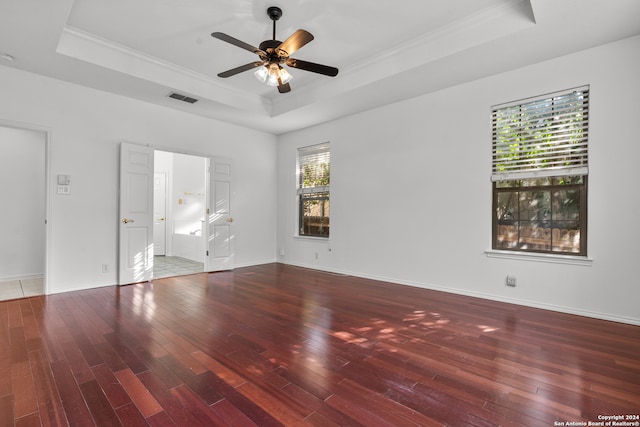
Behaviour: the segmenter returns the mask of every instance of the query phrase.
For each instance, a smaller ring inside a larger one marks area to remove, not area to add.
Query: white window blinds
[[[585,175],[588,173],[588,132],[589,86],[551,94],[537,98],[492,107],[492,146],[493,150],[492,173],[492,181],[512,180],[554,176]]]
[[[299,148],[298,153],[299,177],[298,194],[309,194],[329,191],[330,177],[330,145],[328,142],[307,147]]]

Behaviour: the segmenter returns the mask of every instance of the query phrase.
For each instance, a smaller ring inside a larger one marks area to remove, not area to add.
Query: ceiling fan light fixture
[[[269,86],[277,86],[286,84],[291,80],[293,76],[284,68],[278,64],[271,63],[258,68],[254,74],[259,81],[265,83]]]
[[[282,84],[286,84],[286,83],[290,82],[293,76],[284,68],[280,66],[279,67],[279,71],[280,77]]]
[[[266,81],[266,84],[273,87],[278,86],[278,79],[277,74],[275,74],[270,72]]]
[[[269,72],[267,68],[267,66],[261,66],[257,68],[257,69],[254,73],[255,77],[264,84],[267,80],[268,75],[269,77]]]

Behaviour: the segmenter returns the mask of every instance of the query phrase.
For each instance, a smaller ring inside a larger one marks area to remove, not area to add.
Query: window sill
[[[486,250],[485,253],[487,257],[491,258],[512,259],[528,261],[564,264],[587,266],[592,266],[594,260],[585,256],[564,255],[556,254],[537,253],[495,250]]]
[[[328,237],[323,237],[307,236],[303,236],[297,235],[292,237],[296,238],[294,239],[305,240],[321,242],[326,242],[328,243],[330,238]]]

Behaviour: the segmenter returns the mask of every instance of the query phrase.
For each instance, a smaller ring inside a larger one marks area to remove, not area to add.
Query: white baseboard
[[[234,263],[234,269],[237,268],[249,267],[253,266],[269,264],[275,263],[277,262],[275,258],[272,259],[255,261],[251,262],[239,263]]]
[[[490,300],[529,307],[582,316],[604,320],[640,326],[640,318],[621,316],[581,309],[537,302],[512,298],[508,298],[496,295],[445,287],[437,285],[400,280],[395,278],[358,273],[349,271],[321,268],[317,266],[300,263],[281,263],[285,264],[338,274],[353,276],[395,284],[409,286],[438,291]]]
[[[44,278],[44,274],[34,274],[32,275],[10,276],[4,277],[0,277],[0,282],[14,281],[19,280],[29,280],[42,279]]]
[[[110,280],[104,282],[97,282],[85,285],[76,286],[62,289],[50,289],[48,295],[70,292],[85,290],[100,288],[102,287],[115,286],[118,284]]]

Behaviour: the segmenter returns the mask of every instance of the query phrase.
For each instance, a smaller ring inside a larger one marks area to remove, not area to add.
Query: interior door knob
[[[226,220],[229,222],[233,222],[234,221],[233,217],[230,217]]]
[[[133,221],[135,220],[131,219],[124,218],[123,220],[122,218],[122,223],[128,224],[126,223],[135,222]]]

